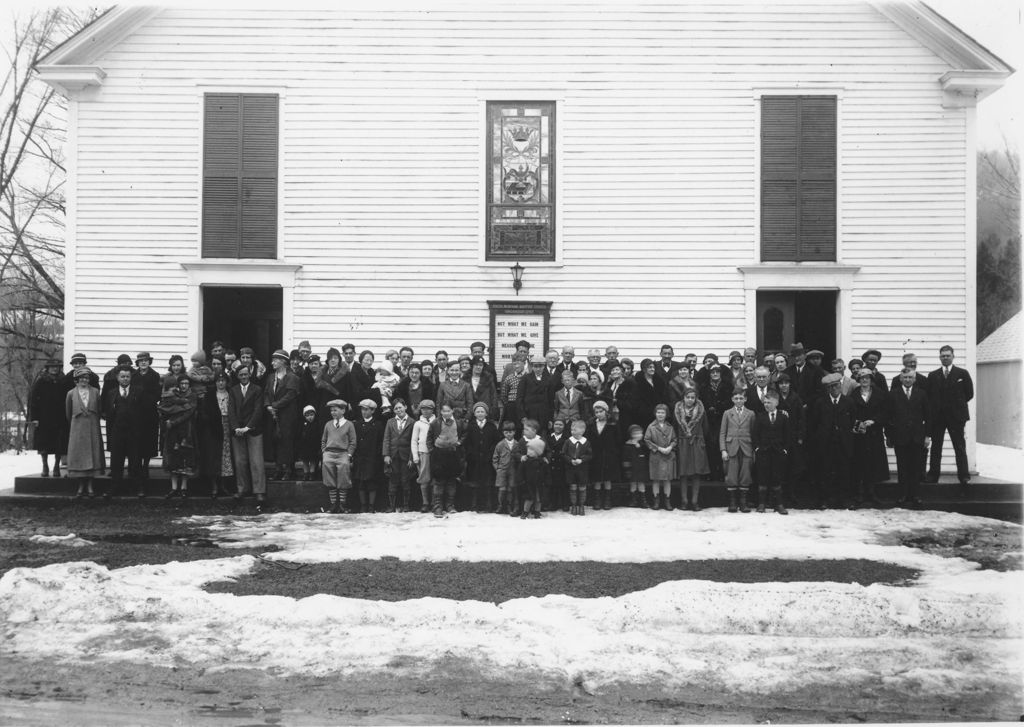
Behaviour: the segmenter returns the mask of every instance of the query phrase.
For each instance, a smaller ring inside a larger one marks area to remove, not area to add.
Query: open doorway
[[[210,343],[215,340],[223,341],[227,347],[236,350],[246,346],[253,348],[257,360],[268,362],[271,352],[282,347],[283,337],[283,296],[281,287],[207,286],[202,287],[203,305],[203,316],[201,338],[204,349],[209,350]]]
[[[802,343],[807,349],[818,349],[824,353],[823,363],[826,367],[836,356],[837,339],[836,332],[837,319],[836,310],[838,292],[834,290],[766,290],[757,292],[757,346],[759,351],[766,353],[783,352],[788,353],[789,347],[796,342]]]

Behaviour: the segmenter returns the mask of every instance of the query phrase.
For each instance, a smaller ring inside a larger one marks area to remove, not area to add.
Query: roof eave
[[[89,65],[95,63],[103,53],[115,46],[161,11],[160,7],[138,5],[140,6],[115,6],[49,53],[39,61],[39,65],[51,66],[56,65]]]

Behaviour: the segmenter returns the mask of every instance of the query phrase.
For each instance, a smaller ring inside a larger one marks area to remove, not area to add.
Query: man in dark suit
[[[947,430],[955,453],[958,480],[963,490],[970,481],[965,440],[964,429],[969,417],[968,402],[974,398],[974,388],[972,378],[966,370],[953,365],[954,349],[948,345],[941,347],[939,355],[941,366],[928,375],[927,389],[931,408],[931,454],[927,482],[937,482],[939,476],[944,435]]]
[[[771,389],[769,382],[770,373],[767,368],[762,366],[757,368],[754,373],[755,385],[750,387],[745,390],[746,400],[745,406],[756,414],[765,413],[765,409],[764,400]]]
[[[655,366],[655,375],[666,383],[671,380],[682,365],[682,363],[673,361],[674,354],[674,350],[672,346],[668,344],[663,344],[660,350],[660,359]]]
[[[916,369],[906,366],[901,373],[899,386],[891,391],[889,400],[890,420],[885,429],[888,446],[892,447],[896,455],[900,493],[897,503],[919,506],[921,501],[918,495],[918,487],[924,475],[922,452],[927,451],[929,440],[929,400],[924,388],[918,383]]]
[[[605,378],[605,382],[608,379],[612,366],[621,365],[618,359],[620,353],[615,345],[606,346],[605,356],[606,360],[600,364],[600,369]]]
[[[914,386],[919,387],[922,391],[927,392],[927,377],[917,370],[918,362],[915,353],[907,353],[902,356],[903,369],[909,368],[913,370],[915,374]],[[893,377],[888,391],[895,393],[903,384],[903,372],[902,371]]]
[[[142,430],[142,409],[144,397],[140,386],[132,383],[132,370],[129,363],[118,370],[113,383],[102,396],[102,413],[106,422],[107,446],[110,456],[111,485],[104,494],[104,498],[109,499],[115,491],[120,489],[124,482],[124,467],[127,460],[130,481],[136,482],[139,487],[138,494],[141,498],[144,494],[141,484],[140,434]]]
[[[244,366],[235,371],[238,383],[229,389],[228,412],[229,427],[233,435],[233,461],[237,482],[236,498],[249,493],[255,493],[259,502],[263,501],[266,491],[266,480],[264,462],[263,439],[264,398],[262,389],[256,384],[251,382],[251,370]]]
[[[578,367],[575,361],[575,351],[574,347],[570,345],[562,346],[561,357],[561,361],[557,366],[555,371],[556,381],[562,382],[562,373],[568,370],[572,373],[574,380],[578,373]]]
[[[853,403],[841,394],[841,375],[830,374],[821,381],[827,391],[826,395],[817,399],[808,408],[808,436],[812,438],[819,468],[817,479],[819,508],[824,508],[828,501],[834,506],[851,507],[853,502],[850,486],[850,478],[854,445],[853,434],[855,411]]]
[[[764,513],[769,490],[771,491],[775,509],[779,514],[788,515],[782,497],[782,489],[788,470],[789,454],[792,450],[795,439],[795,431],[788,414],[784,411],[778,409],[779,395],[775,390],[767,390],[765,395],[761,412],[756,414],[752,430],[752,443],[755,455],[756,479],[758,490],[757,512]]]
[[[552,417],[554,392],[551,385],[551,379],[545,369],[545,361],[541,359],[534,359],[531,363],[531,371],[523,376],[519,384],[517,396],[517,406],[522,417],[536,419],[542,430],[546,430]]]
[[[810,407],[816,399],[823,395],[822,378],[826,375],[823,370],[807,362],[804,348],[801,343],[794,343],[790,349],[790,358],[794,361],[784,372],[790,377],[792,388],[800,397],[806,408]]]

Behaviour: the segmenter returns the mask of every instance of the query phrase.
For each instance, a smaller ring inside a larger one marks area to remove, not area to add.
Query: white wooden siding
[[[941,343],[967,351],[965,252],[966,133],[964,111],[942,109],[938,78],[949,67],[866,4],[600,4],[566,1],[504,8],[432,3],[430,13],[386,3],[339,10],[168,8],[99,61],[108,76],[95,98],[78,104],[75,347],[104,363],[124,351],[150,349],[161,364],[171,353],[189,353],[199,342],[188,338],[186,276],[179,263],[199,258],[202,87],[282,86],[282,251],[286,262],[302,265],[294,292],[293,333],[320,351],[348,340],[379,353],[406,343],[424,356],[441,347],[455,352],[488,335],[487,299],[515,299],[507,266],[481,266],[480,90],[511,100],[530,88],[535,100],[558,97],[556,170],[561,186],[561,266],[526,263],[521,299],[551,301],[551,343],[584,349],[611,343],[638,361],[669,341],[679,354],[743,348],[748,311],[738,266],[758,262],[756,89],[792,93],[808,87],[841,88],[839,144],[841,262],[861,266],[851,298],[847,359],[871,346],[883,350],[882,370],[891,377],[904,350],[915,349],[925,371],[935,366]]]

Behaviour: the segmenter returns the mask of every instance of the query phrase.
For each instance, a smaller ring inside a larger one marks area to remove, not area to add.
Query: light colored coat
[[[67,454],[67,470],[69,478],[98,476],[105,466],[105,462],[100,424],[101,412],[100,391],[94,387],[89,388],[88,404],[83,405],[77,386],[67,393],[65,400],[65,412],[69,425],[69,440]]]
[[[751,435],[754,417],[754,413],[745,407],[738,411],[733,406],[723,414],[720,435],[720,450],[727,452],[730,458],[741,452],[748,457],[752,456],[753,450]]]

